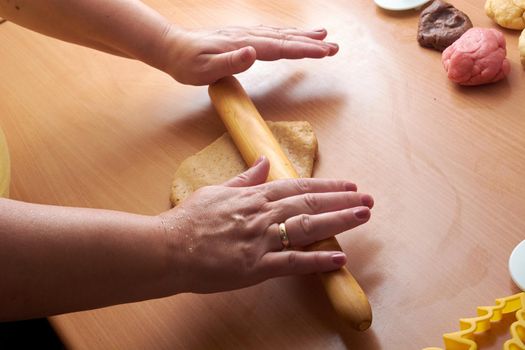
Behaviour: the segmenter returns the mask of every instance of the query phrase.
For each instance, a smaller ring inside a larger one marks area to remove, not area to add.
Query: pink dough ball
[[[496,82],[504,78],[510,71],[510,66],[509,62],[506,58],[506,44],[505,39],[502,33],[496,29],[482,28],[472,28],[467,31],[456,41],[442,52],[442,62],[450,80],[461,85],[478,85]]]

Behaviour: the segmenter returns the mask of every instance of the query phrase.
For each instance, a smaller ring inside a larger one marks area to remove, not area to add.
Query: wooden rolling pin
[[[212,102],[230,134],[234,142],[248,165],[252,165],[261,154],[267,157],[271,165],[268,181],[279,179],[294,178],[299,177],[297,173],[253,103],[240,84],[234,77],[226,77],[209,86],[209,94]],[[366,296],[362,289],[345,266],[336,271],[319,274],[328,296],[337,313],[356,330],[363,331],[370,327],[372,320],[372,314],[370,305]],[[335,238],[329,238],[307,248],[311,250],[320,250],[341,251],[341,248]]]

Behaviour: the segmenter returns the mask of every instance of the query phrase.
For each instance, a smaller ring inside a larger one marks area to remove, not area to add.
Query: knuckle
[[[240,173],[242,174],[237,175],[237,179],[243,183],[247,183],[249,179],[249,176],[245,173],[247,172]],[[231,69],[231,55],[230,58],[228,59]]]
[[[242,265],[243,265],[245,270],[248,271],[252,271],[255,267],[257,263],[258,259],[257,258],[255,249],[251,245],[247,244],[242,246],[241,245],[240,252],[241,250],[242,261]]]
[[[244,216],[240,214],[236,213],[235,213],[231,215],[230,219],[233,225],[237,230],[241,230],[245,225],[246,221]]]
[[[314,259],[315,265],[318,270],[322,269],[323,266],[322,261],[322,257],[320,252],[315,252],[314,257]]]
[[[295,270],[297,266],[297,253],[293,251],[290,251],[288,255],[288,263],[289,267],[293,270]]]
[[[256,214],[261,213],[267,213],[272,211],[272,208],[271,203],[267,201],[264,195],[259,192],[254,191],[250,194],[247,194],[248,197],[250,201],[252,209]]]
[[[233,54],[229,54],[227,60],[226,67],[227,71],[231,74],[235,73],[235,68],[233,60],[234,60],[234,56]],[[245,175],[244,175],[245,177],[247,176]]]
[[[308,236],[312,233],[313,229],[311,220],[311,216],[306,214],[302,214],[299,218],[299,222],[302,230],[305,235]]]
[[[273,213],[274,209],[272,203],[266,201],[262,203],[260,207],[260,212],[263,213]]]
[[[311,186],[310,186],[308,181],[307,181],[303,178],[297,178],[299,179],[294,179],[294,186],[301,192],[305,193],[310,192]]]
[[[189,71],[192,76],[196,76],[199,80],[203,76],[210,74],[216,69],[214,65],[211,61],[200,61],[191,69]]]
[[[280,57],[284,57],[286,50],[288,43],[287,45],[287,40],[284,39],[284,38],[280,38],[282,39],[279,39],[279,43],[278,45],[279,49],[279,53]]]
[[[310,193],[306,193],[308,194],[305,194],[304,199],[306,205],[313,213],[318,212],[321,208],[321,204],[318,197],[314,194]]]
[[[250,38],[246,36],[242,36],[240,37],[236,37],[231,39],[230,43],[228,45],[228,51],[232,51],[237,50],[243,48],[247,46],[253,46],[251,38]]]
[[[236,48],[243,46],[248,46],[250,42],[250,37],[248,34],[244,33],[236,36],[233,40],[234,43]]]
[[[215,31],[215,35],[216,34],[220,36],[224,36],[228,37],[232,35],[233,34],[232,31],[233,28],[227,27],[226,28],[222,28]]]
[[[273,208],[271,210],[271,217],[273,221],[280,221],[284,218],[286,217],[286,211],[284,207],[282,206],[273,206]]]
[[[252,187],[245,187],[243,188],[242,189],[242,193],[243,197],[247,199],[251,203],[255,204],[259,204],[259,207],[262,208],[262,206],[268,202],[262,193],[256,189]]]
[[[345,192],[344,194],[343,192],[343,197],[344,203],[345,203],[347,208],[355,207],[356,206],[355,201],[356,203],[356,194],[353,192]]]
[[[338,213],[338,215],[340,218],[341,222],[342,222],[348,226],[353,226],[355,223],[356,219],[354,213],[350,210],[346,210]]]
[[[269,204],[269,201],[264,192],[257,188],[253,188],[253,196],[254,200],[258,203],[260,203],[261,206]]]

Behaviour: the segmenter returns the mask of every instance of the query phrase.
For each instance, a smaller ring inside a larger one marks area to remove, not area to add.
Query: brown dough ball
[[[421,46],[435,49],[441,52],[458,39],[469,29],[473,27],[472,23],[467,15],[460,11],[450,4],[440,0],[436,0],[421,13],[419,22],[417,39]]]

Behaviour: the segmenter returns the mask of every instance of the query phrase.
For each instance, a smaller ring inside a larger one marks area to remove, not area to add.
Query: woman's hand
[[[168,51],[163,69],[180,83],[194,85],[206,85],[214,82],[223,77],[242,72],[248,69],[256,60],[271,61],[281,59],[322,58],[336,54],[338,50],[338,44],[323,41],[327,35],[327,31],[323,29],[307,31],[291,28],[276,28],[263,26],[255,27],[231,27],[215,30],[184,30],[174,27],[170,29],[166,35],[166,40]]]
[[[264,26],[248,27],[230,27],[214,30],[185,30],[177,27],[142,1],[67,0],[49,0],[47,1],[25,1],[22,7],[18,2],[0,1],[0,16],[29,29],[63,40],[121,56],[136,59],[164,71],[183,84],[198,85],[206,85],[214,82],[223,77],[242,72],[248,69],[256,60],[272,61],[280,59],[321,58],[334,55],[339,49],[336,44],[323,41],[327,34],[325,28],[307,31],[293,28],[276,28]]]
[[[282,180],[265,183],[269,169],[268,159],[262,159],[246,172],[220,186],[210,186],[200,189],[179,206],[160,215],[165,231],[168,235],[174,259],[176,292],[193,292],[206,293],[236,289],[255,284],[274,277],[296,274],[303,274],[335,270],[346,264],[346,256],[340,251],[306,252],[291,250],[282,251],[282,245],[277,224],[284,223],[292,248],[300,248],[368,222],[373,201],[370,195],[356,193],[356,186],[348,181],[319,179],[304,179]]]

